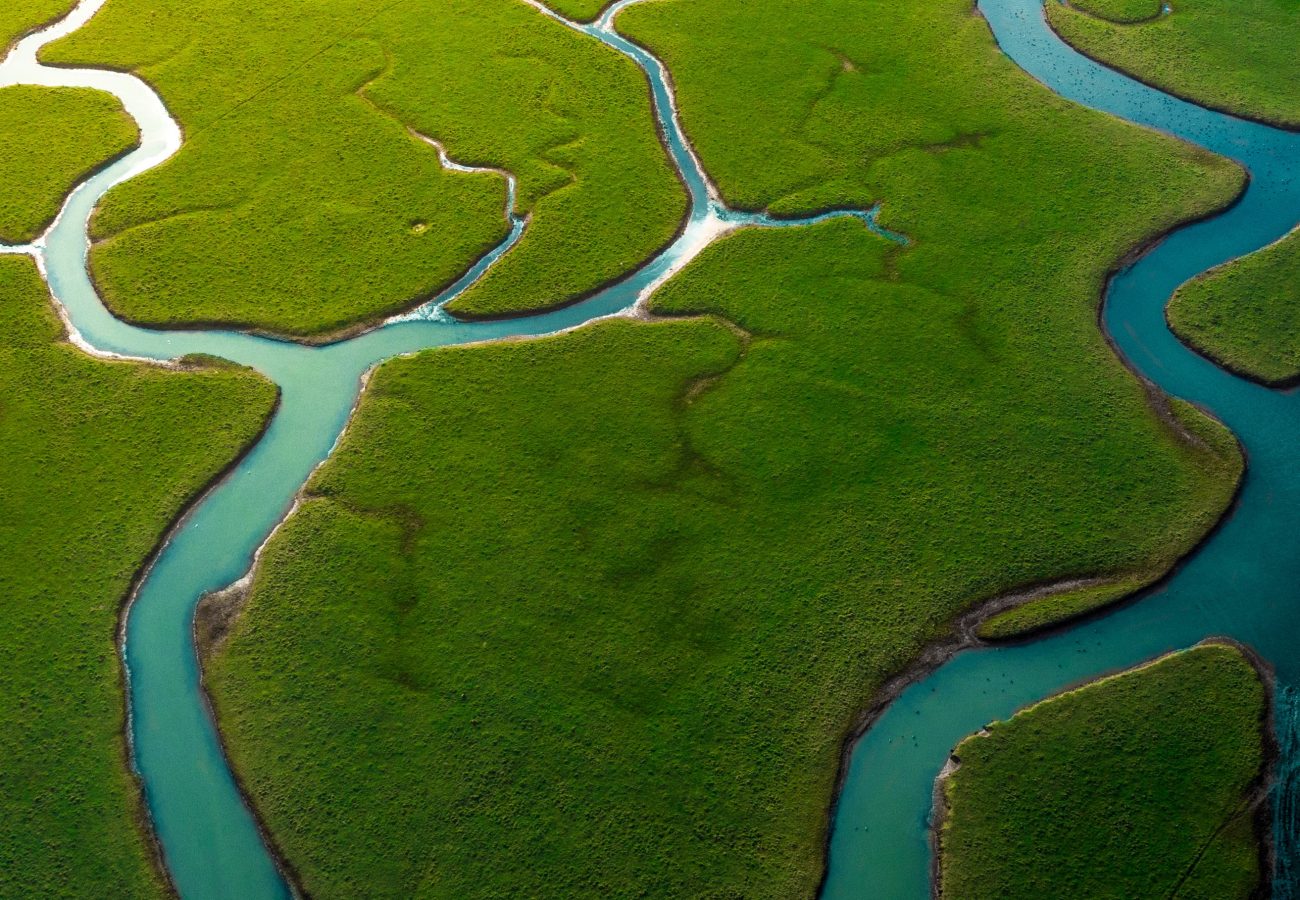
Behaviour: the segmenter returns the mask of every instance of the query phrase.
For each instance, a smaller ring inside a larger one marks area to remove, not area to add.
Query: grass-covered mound
[[[112,0],[86,27],[45,52],[46,61],[124,67],[150,79],[186,130],[186,145],[172,161],[110,192],[94,222],[93,272],[111,308],[128,318],[151,323],[224,322],[298,335],[321,335],[407,307],[450,282],[506,233],[504,178],[444,171],[435,150],[407,129],[440,139],[457,162],[505,168],[519,176],[519,210],[532,216],[525,239],[455,308],[479,315],[542,307],[570,300],[632,268],[673,237],[685,209],[685,195],[657,138],[644,76],[629,60],[516,1],[385,3],[369,0],[249,4],[237,0]]]
[[[6,52],[11,44],[25,34],[62,16],[69,10],[75,6],[76,0],[22,0],[22,2],[7,2],[0,5],[0,55]]]
[[[1190,343],[1235,370],[1268,383],[1292,382],[1300,375],[1300,235],[1293,234],[1267,248],[1212,271],[1181,287],[1171,302],[1166,313],[1172,329]]]
[[[139,806],[126,767],[120,670],[115,640],[119,608],[135,573],[183,505],[258,433],[274,399],[273,387],[247,371],[230,369],[178,372],[147,365],[91,359],[62,340],[62,329],[30,258],[0,257],[0,443],[4,448],[0,477],[0,685],[0,897],[146,897],[163,893],[136,821]]]
[[[139,131],[114,98],[99,91],[21,86],[0,89],[0,243],[26,243],[42,233],[58,213],[65,195],[77,182],[103,162],[135,146]]]
[[[1208,643],[1037,704],[959,744],[954,754],[959,766],[942,781],[947,814],[940,832],[940,895],[960,900],[1039,900],[1048,896],[1085,900],[1176,897],[1227,900],[1253,897],[1261,879],[1260,838],[1254,823],[1265,746],[1266,692],[1253,665],[1234,647]]]
[[[1054,0],[1046,0],[1049,23],[1068,42],[1086,54],[1171,93],[1211,107],[1296,128],[1300,126],[1300,52],[1300,0],[1173,0],[1171,14],[1137,25],[1111,22]],[[1098,0],[1091,0],[1081,8],[1091,10]]]

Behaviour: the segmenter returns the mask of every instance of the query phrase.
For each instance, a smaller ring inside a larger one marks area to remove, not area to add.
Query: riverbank
[[[1082,53],[1138,81],[1175,96],[1230,115],[1291,131],[1300,130],[1300,101],[1292,87],[1300,77],[1300,62],[1293,51],[1300,36],[1300,22],[1288,6],[1263,0],[1180,0],[1172,5],[1171,13],[1149,22],[1135,24],[1117,23],[1052,0],[1045,4],[1049,24],[1061,39]]]
[[[166,876],[152,869],[120,725],[125,717],[115,636],[122,598],[128,595],[134,573],[172,517],[256,432],[271,399],[267,384],[245,370],[174,371],[146,365],[89,359],[67,344],[31,260],[19,257],[0,258],[0,330],[4,335],[0,375],[6,400],[0,435],[6,447],[0,539],[9,575],[1,618],[6,638],[2,666],[6,689],[0,707],[0,748],[7,774],[0,829],[0,893],[17,896],[84,895],[163,896]],[[142,443],[153,451],[147,463],[135,451]]]

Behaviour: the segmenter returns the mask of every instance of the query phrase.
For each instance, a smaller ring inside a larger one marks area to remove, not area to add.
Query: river
[[[459,322],[439,308],[475,281],[518,240],[526,226],[510,207],[511,234],[451,287],[414,311],[350,339],[316,347],[224,330],[149,330],[119,322],[104,308],[87,274],[88,221],[99,199],[112,187],[164,162],[181,148],[182,132],[152,88],[132,75],[104,70],[43,67],[35,60],[40,47],[85,25],[106,0],[83,0],[65,19],[19,42],[0,65],[0,86],[19,83],[94,88],[116,95],[141,128],[141,146],[74,189],[50,231],[28,246],[2,249],[35,257],[76,343],[88,352],[162,361],[201,352],[253,367],[278,384],[282,399],[271,425],[251,452],[174,527],[131,600],[122,635],[132,759],[171,878],[185,900],[279,898],[291,893],[230,773],[201,688],[191,625],[199,598],[245,577],[259,547],[284,517],[313,469],[331,452],[348,421],[366,373],[386,359],[434,347],[552,334],[611,315],[641,315],[648,294],[720,236],[740,227],[795,227],[842,215],[858,217],[888,240],[906,240],[876,226],[874,211],[839,212],[789,222],[730,209],[721,201],[680,130],[668,75],[656,58],[614,32],[612,17],[632,0],[610,7],[595,24],[572,23],[529,0],[538,10],[626,55],[646,73],[665,144],[691,198],[690,212],[678,239],[634,274],[579,304],[537,315],[493,322]],[[1294,395],[1269,391],[1228,375],[1183,347],[1164,327],[1162,305],[1178,284],[1208,267],[1265,245],[1295,225],[1300,188],[1289,176],[1300,156],[1300,138],[1183,104],[1097,66],[1066,49],[1044,26],[1038,0],[994,0],[979,4],[1006,53],[1021,66],[1069,99],[1185,137],[1248,165],[1254,180],[1241,204],[1217,219],[1178,232],[1114,281],[1105,310],[1105,324],[1132,365],[1171,393],[1203,404],[1230,425],[1250,451],[1250,467],[1239,508],[1228,524],[1163,590],[1121,612],[1052,639],[1017,647],[964,653],[903,695],[857,746],[837,810],[825,894],[829,897],[922,897],[928,892],[925,820],[932,782],[952,746],[965,734],[1073,681],[1215,634],[1231,634],[1253,645],[1275,664],[1284,683],[1292,677],[1285,648],[1300,628],[1300,555],[1286,549],[1300,534],[1300,480],[1292,477],[1300,430]]]

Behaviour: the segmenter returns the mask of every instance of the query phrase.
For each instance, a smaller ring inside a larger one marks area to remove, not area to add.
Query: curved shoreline
[[[172,539],[208,497],[226,481],[262,440],[280,410],[280,389],[276,386],[276,397],[257,432],[248,439],[235,456],[203,484],[200,489],[182,503],[133,574],[126,592],[119,600],[112,645],[119,661],[118,678],[121,715],[121,730],[124,772],[133,786],[135,799],[133,814],[144,840],[151,851],[149,855],[157,875],[166,892],[179,900],[181,895],[168,867],[163,846],[152,824],[142,775],[135,764],[132,712],[128,701],[130,673],[125,654],[126,630],[129,613],[139,591],[156,562]],[[123,359],[118,361],[136,365],[147,365],[143,362]]]
[[[1241,654],[1255,671],[1264,691],[1263,713],[1260,724],[1261,764],[1259,771],[1247,787],[1245,812],[1250,813],[1258,846],[1260,870],[1259,882],[1251,896],[1263,900],[1271,895],[1276,845],[1271,827],[1270,793],[1280,758],[1280,748],[1275,735],[1274,713],[1276,696],[1276,680],[1272,667],[1251,647],[1230,637],[1209,636],[1191,647],[1160,654],[1135,665],[1099,673],[1023,706],[1002,722],[1029,710],[1110,679],[1137,673],[1173,656],[1201,647],[1231,647]],[[934,783],[932,806],[928,820],[928,838],[931,848],[930,900],[943,900],[941,873],[942,859],[941,833],[951,810],[946,799],[945,783],[961,766],[954,749]],[[1191,863],[1191,871],[1199,860],[1200,854]],[[1223,829],[1221,825],[1211,839]]]
[[[1296,373],[1276,379],[1269,379],[1247,370],[1230,360],[1222,358],[1190,335],[1184,334],[1169,317],[1169,309],[1177,298],[1177,291],[1165,308],[1165,326],[1187,346],[1210,362],[1240,378],[1272,390],[1287,391],[1300,386],[1300,363],[1296,367]],[[1206,270],[1191,281],[1179,288],[1179,293],[1186,286],[1210,277],[1216,273],[1224,271],[1247,257],[1243,256]],[[1248,256],[1264,252],[1291,239],[1300,241],[1300,224],[1296,229],[1280,237],[1270,244],[1259,248]]]
[[[1300,134],[1300,120],[1273,119],[1244,110],[1239,110],[1223,104],[1218,104],[1193,97],[1177,89],[1159,83],[1140,74],[1131,71],[1120,65],[1094,56],[1065,37],[1053,24],[1050,17],[1045,17],[1048,29],[1063,43],[1079,54],[1116,73],[1150,88],[1206,110],[1281,131]],[[1128,23],[1116,23],[1103,19],[1098,20],[1123,28]],[[1130,24],[1141,25],[1157,19]],[[1079,11],[1083,16],[1089,14]]]

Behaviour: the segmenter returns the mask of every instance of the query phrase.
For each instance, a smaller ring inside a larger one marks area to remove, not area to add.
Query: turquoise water
[[[256,368],[280,386],[281,405],[266,434],[233,473],[203,499],[173,533],[142,582],[128,612],[123,642],[133,763],[142,780],[150,818],[175,885],[186,900],[281,898],[290,893],[233,781],[203,698],[191,632],[195,605],[204,594],[235,582],[247,573],[257,549],[290,508],[296,492],[333,447],[348,420],[366,371],[386,359],[432,347],[554,333],[606,316],[631,313],[646,294],[722,234],[739,227],[803,226],[837,216],[853,216],[887,239],[904,240],[875,224],[876,210],[839,212],[788,222],[725,207],[682,136],[664,69],[649,53],[613,33],[610,14],[594,25],[570,23],[538,7],[554,20],[604,42],[633,60],[648,75],[661,131],[692,202],[686,224],[673,244],[623,281],[582,302],[557,311],[506,321],[463,323],[441,313],[438,307],[469,286],[517,242],[527,225],[513,210],[513,179],[507,213],[513,226],[507,238],[432,302],[358,337],[323,347],[311,347],[221,330],[155,331],[120,323],[103,307],[86,272],[87,222],[97,202],[109,188],[165,161],[181,147],[181,132],[149,86],[129,75],[98,70],[44,68],[35,61],[39,47],[82,26],[106,0],[84,0],[65,20],[19,43],[0,66],[0,86],[17,83],[90,87],[114,93],[142,128],[141,147],[76,188],[50,232],[32,245],[0,251],[29,253],[37,260],[79,343],[90,351],[162,361],[202,352]]]
[[[1181,229],[1113,280],[1103,312],[1104,326],[1126,360],[1165,391],[1207,407],[1236,433],[1246,449],[1249,465],[1239,505],[1222,529],[1164,586],[1122,610],[1051,638],[1012,647],[966,651],[906,691],[870,729],[853,751],[832,834],[824,898],[923,898],[929,896],[927,826],[933,783],[953,746],[970,733],[1072,683],[1217,635],[1230,635],[1254,647],[1277,669],[1279,738],[1285,749],[1295,741],[1292,685],[1300,685],[1300,411],[1298,394],[1269,390],[1230,375],[1184,347],[1167,329],[1162,310],[1178,285],[1206,269],[1276,241],[1300,221],[1300,136],[1227,117],[1168,97],[1083,58],[1058,40],[1044,22],[1040,0],[979,0],[999,45],[1014,62],[1067,99],[1182,137],[1243,163],[1251,172],[1251,187],[1238,205],[1217,218]],[[1274,821],[1281,850],[1274,897],[1291,897],[1294,891],[1295,796],[1283,791]],[[1281,764],[1284,789],[1294,779],[1294,759]]]

